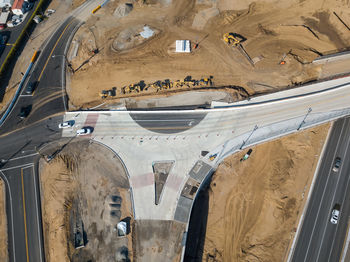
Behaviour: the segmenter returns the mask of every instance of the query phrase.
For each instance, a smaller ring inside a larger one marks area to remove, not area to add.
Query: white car
[[[66,121],[64,122],[59,124],[59,128],[69,128],[73,126],[74,125],[74,121]]]
[[[340,211],[337,209],[333,209],[332,212],[331,216],[330,221],[332,224],[337,224],[338,222]]]
[[[76,133],[78,136],[91,134],[92,132],[92,128],[88,127],[84,127],[82,128],[77,130]]]

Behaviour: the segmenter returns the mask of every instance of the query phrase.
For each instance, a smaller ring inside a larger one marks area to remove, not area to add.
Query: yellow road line
[[[26,219],[26,213],[25,202],[24,189],[23,174],[23,170],[21,167],[21,174],[22,190],[22,197],[23,203],[24,219],[25,235],[26,252],[26,254],[27,262],[29,262],[29,258],[28,245],[27,230]]]
[[[38,80],[39,82],[47,65],[52,55],[52,54],[56,47],[58,43],[62,37],[68,27],[74,20],[73,18],[65,27],[63,31],[60,35],[53,48],[50,53],[49,57],[48,57],[46,62],[39,76]]]

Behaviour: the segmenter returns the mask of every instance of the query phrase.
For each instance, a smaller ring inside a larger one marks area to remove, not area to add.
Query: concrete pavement
[[[68,112],[65,116],[65,120],[75,119],[76,125],[72,130],[64,130],[62,135],[67,137],[75,135],[75,130],[83,126],[90,126],[95,128],[91,138],[112,148],[123,160],[130,176],[130,183],[133,191],[135,204],[135,214],[137,219],[174,219],[177,206],[182,197],[181,193],[189,176],[190,170],[194,167],[198,160],[214,168],[227,156],[243,148],[291,133],[301,129],[342,117],[350,114],[349,98],[350,94],[350,77],[346,77],[316,84],[259,97],[225,106],[229,107],[211,110],[185,110],[181,112],[161,111],[154,112],[140,111],[131,111]],[[175,161],[174,166],[164,186],[162,198],[158,206],[154,202],[154,179],[152,167],[153,161]],[[213,162],[209,160],[209,154],[219,154]],[[205,158],[200,155],[202,151],[211,151]],[[185,206],[191,207],[192,201],[188,200]],[[197,177],[199,183],[206,175]],[[176,218],[186,222],[188,218]],[[210,168],[205,168],[206,172],[210,173]]]

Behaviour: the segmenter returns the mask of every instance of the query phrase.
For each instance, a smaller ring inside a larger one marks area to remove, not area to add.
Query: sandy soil
[[[184,0],[174,1],[146,1],[145,5],[134,1],[134,8],[128,15],[121,18],[112,15],[114,11],[124,0],[110,2],[93,16],[76,34],[75,40],[79,45],[77,56],[72,58],[73,68],[78,70],[71,78],[71,84],[68,91],[72,108],[87,107],[99,104],[103,101],[98,95],[101,90],[117,87],[117,98],[122,97],[120,93],[121,87],[143,81],[147,84],[155,81],[168,79],[175,81],[189,75],[196,79],[213,75],[214,86],[238,85],[243,87],[251,93],[267,91],[259,83],[269,85],[275,90],[280,87],[315,79],[319,76],[322,66],[316,66],[309,63],[322,53],[327,53],[342,49],[350,44],[350,36],[346,28],[336,17],[333,12],[337,13],[346,23],[350,24],[350,1],[331,0],[327,1],[316,0],[300,1],[283,0],[279,1],[269,0],[256,2],[241,0],[232,1],[224,0],[213,1],[209,0],[193,1]],[[145,24],[160,31],[157,35],[131,49],[117,52],[110,47],[121,32],[138,27]],[[236,32],[248,39],[242,44],[251,57],[258,61],[253,68],[239,51],[225,44],[221,37],[227,32]],[[174,54],[172,50],[176,39],[188,39],[195,43],[199,43],[199,47],[190,54]],[[278,64],[286,53],[285,65]],[[94,56],[92,51],[97,48],[101,51]],[[143,92],[132,94],[139,96]]]
[[[204,250],[203,261],[270,261],[283,261],[288,253],[289,247],[294,236],[298,221],[304,206],[308,192],[323,144],[329,128],[329,124],[317,127],[254,147],[252,155],[248,160],[241,162],[242,153],[236,154],[227,158],[219,167],[212,179],[209,190],[209,211]]]
[[[7,234],[7,220],[5,202],[5,187],[4,183],[0,178],[0,261],[4,261],[4,262],[8,261],[8,253]]]
[[[43,220],[46,257],[48,261],[114,261],[120,261],[123,252],[128,251],[128,256],[132,259],[132,252],[131,233],[126,237],[118,237],[113,227],[122,219],[129,218],[131,226],[133,223],[128,181],[121,165],[111,152],[99,145],[85,142],[73,143],[68,146],[48,164],[44,161],[40,162],[41,168],[40,174],[41,178],[43,213]],[[83,221],[85,247],[78,249],[74,249],[74,231],[77,221]],[[111,217],[110,196],[117,196],[121,199],[121,203],[116,205],[117,214]]]

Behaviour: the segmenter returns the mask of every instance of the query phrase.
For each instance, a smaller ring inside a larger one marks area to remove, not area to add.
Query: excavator
[[[237,47],[242,54],[246,57],[250,64],[254,67],[254,63],[250,56],[249,55],[243,47],[241,43],[245,41],[247,39],[240,35],[241,34],[234,33],[230,32],[232,33],[225,33],[223,36],[223,40],[229,45],[233,47]]]

